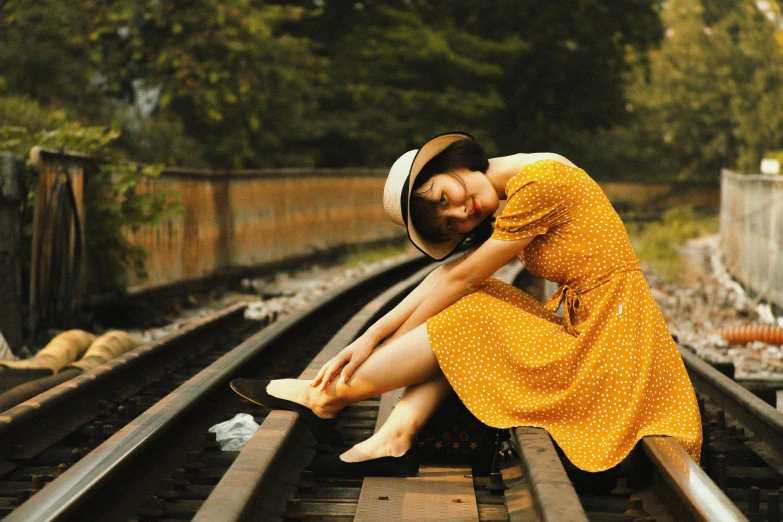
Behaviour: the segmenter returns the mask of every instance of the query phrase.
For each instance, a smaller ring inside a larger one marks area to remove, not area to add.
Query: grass
[[[662,276],[670,280],[677,280],[685,268],[685,264],[680,255],[680,248],[690,239],[717,232],[719,228],[719,220],[717,216],[698,216],[690,206],[679,206],[667,210],[660,221],[648,223],[627,223],[626,227],[635,251],[640,260],[648,265]]]
[[[351,268],[380,261],[389,258],[398,256],[411,251],[411,246],[406,237],[396,241],[354,246],[348,247],[340,259],[340,263],[347,268]]]

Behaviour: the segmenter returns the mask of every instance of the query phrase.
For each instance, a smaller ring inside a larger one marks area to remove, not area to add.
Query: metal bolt
[[[183,468],[178,468],[174,470],[172,475],[174,486],[186,486],[190,484],[186,477],[187,471]]]
[[[703,432],[703,440],[701,458],[701,465],[705,470],[709,469],[711,453],[710,448],[710,431],[705,429]]]
[[[202,447],[205,449],[220,449],[220,444],[218,443],[216,437],[218,436],[215,434],[210,434],[203,437]]]
[[[165,478],[160,481],[159,490],[159,495],[162,499],[169,500],[176,500],[179,496],[175,489],[175,481],[169,478]]]
[[[30,495],[35,494],[43,488],[45,484],[44,476],[39,474],[34,474],[31,476],[32,482],[32,486],[30,490]]]
[[[724,455],[717,455],[714,460],[715,460],[715,481],[719,488],[725,491],[727,482],[726,473],[726,459]]]
[[[98,420],[97,420],[92,423],[90,437],[91,440],[100,440],[103,436],[103,422]]]
[[[113,404],[106,400],[98,400],[97,406],[98,406],[99,415],[104,416],[110,416],[113,408]]]
[[[644,509],[642,499],[637,497],[631,497],[629,500],[629,509],[623,513],[624,516],[633,517],[647,517],[650,515]]]
[[[502,494],[508,488],[503,481],[502,474],[498,472],[490,473],[489,482],[485,488],[495,494]]]
[[[625,477],[617,477],[616,487],[612,489],[611,494],[614,495],[623,496],[630,495],[633,491],[628,486],[628,479]]]
[[[767,522],[780,522],[780,505],[781,493],[783,493],[783,489],[783,488],[779,491],[769,493],[767,500]]]
[[[726,429],[726,425],[725,414],[724,410],[718,410],[715,417],[716,423],[716,429],[720,430],[724,430]]]
[[[748,491],[748,511],[753,513],[760,512],[760,489],[756,486],[751,486]]]
[[[161,518],[165,513],[165,501],[157,497],[153,496],[148,498],[142,502],[137,512],[141,516],[149,518]]]
[[[84,455],[84,453],[81,449],[77,448],[75,448],[70,451],[67,460],[66,458],[66,463],[71,464],[76,462],[81,459]]]
[[[64,463],[62,463],[58,465],[57,470],[54,477],[58,477],[64,473],[68,468],[68,464]]]
[[[200,461],[201,456],[201,452],[197,451],[192,451],[187,453],[187,460],[183,467],[188,471],[197,471],[203,468],[204,466],[203,462]]]
[[[297,485],[299,489],[306,490],[310,490],[314,489],[317,485],[314,480],[314,474],[312,470],[303,470],[300,475],[300,479]]]

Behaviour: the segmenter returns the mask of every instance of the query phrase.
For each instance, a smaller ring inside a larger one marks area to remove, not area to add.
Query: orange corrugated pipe
[[[777,326],[765,324],[756,324],[724,329],[717,332],[728,342],[732,344],[744,344],[755,341],[759,341],[770,344],[779,345],[783,345],[783,328]]]

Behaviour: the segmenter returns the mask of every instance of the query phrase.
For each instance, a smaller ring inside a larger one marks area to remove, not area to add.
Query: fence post
[[[33,221],[29,299],[29,330],[33,335],[42,328],[68,328],[86,292],[86,255],[84,193],[85,172],[92,160],[87,156],[44,149],[37,146],[31,150],[30,159],[38,174]]]
[[[22,292],[22,277],[21,240],[22,219],[21,206],[25,197],[24,186],[25,165],[23,158],[10,153],[0,152],[0,330],[10,346],[17,350],[21,347],[23,339],[23,312],[26,308]]]

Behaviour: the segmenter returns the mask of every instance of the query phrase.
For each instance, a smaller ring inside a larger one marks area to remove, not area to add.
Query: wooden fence
[[[126,234],[130,240],[148,252],[146,266],[149,276],[143,280],[130,275],[129,290],[134,292],[238,269],[276,263],[341,246],[401,237],[405,230],[392,224],[386,216],[381,203],[386,171],[365,169],[283,169],[248,171],[199,171],[183,169],[166,169],[161,177],[145,182],[140,191],[169,191],[184,206],[184,214],[167,219],[156,226],[147,226]]]
[[[387,169],[306,169],[216,170],[166,169],[159,178],[146,178],[138,187],[139,192],[164,191],[181,204],[183,213],[163,219],[158,224],[125,231],[127,239],[147,252],[145,279],[127,273],[127,288],[133,293],[261,266],[277,264],[343,246],[404,237],[404,230],[392,224],[383,211],[382,196]],[[43,189],[41,197],[51,191],[46,188],[65,172],[70,173],[80,220],[91,218],[81,209],[81,182],[89,183],[75,168],[85,161],[84,156],[41,150],[39,165]],[[672,204],[673,187],[610,183],[602,184],[608,195],[644,209],[659,210]],[[714,206],[712,192],[694,187],[705,199],[701,206]],[[39,254],[47,254],[48,236],[41,235]],[[694,191],[676,187],[676,195],[690,195]],[[44,202],[39,202],[36,212],[43,212]],[[37,288],[47,288],[51,285],[32,283]],[[84,236],[79,234],[78,243],[84,242]]]
[[[745,175],[723,170],[721,181],[721,248],[724,261],[730,273],[756,296],[783,307],[783,176],[761,175]]]

